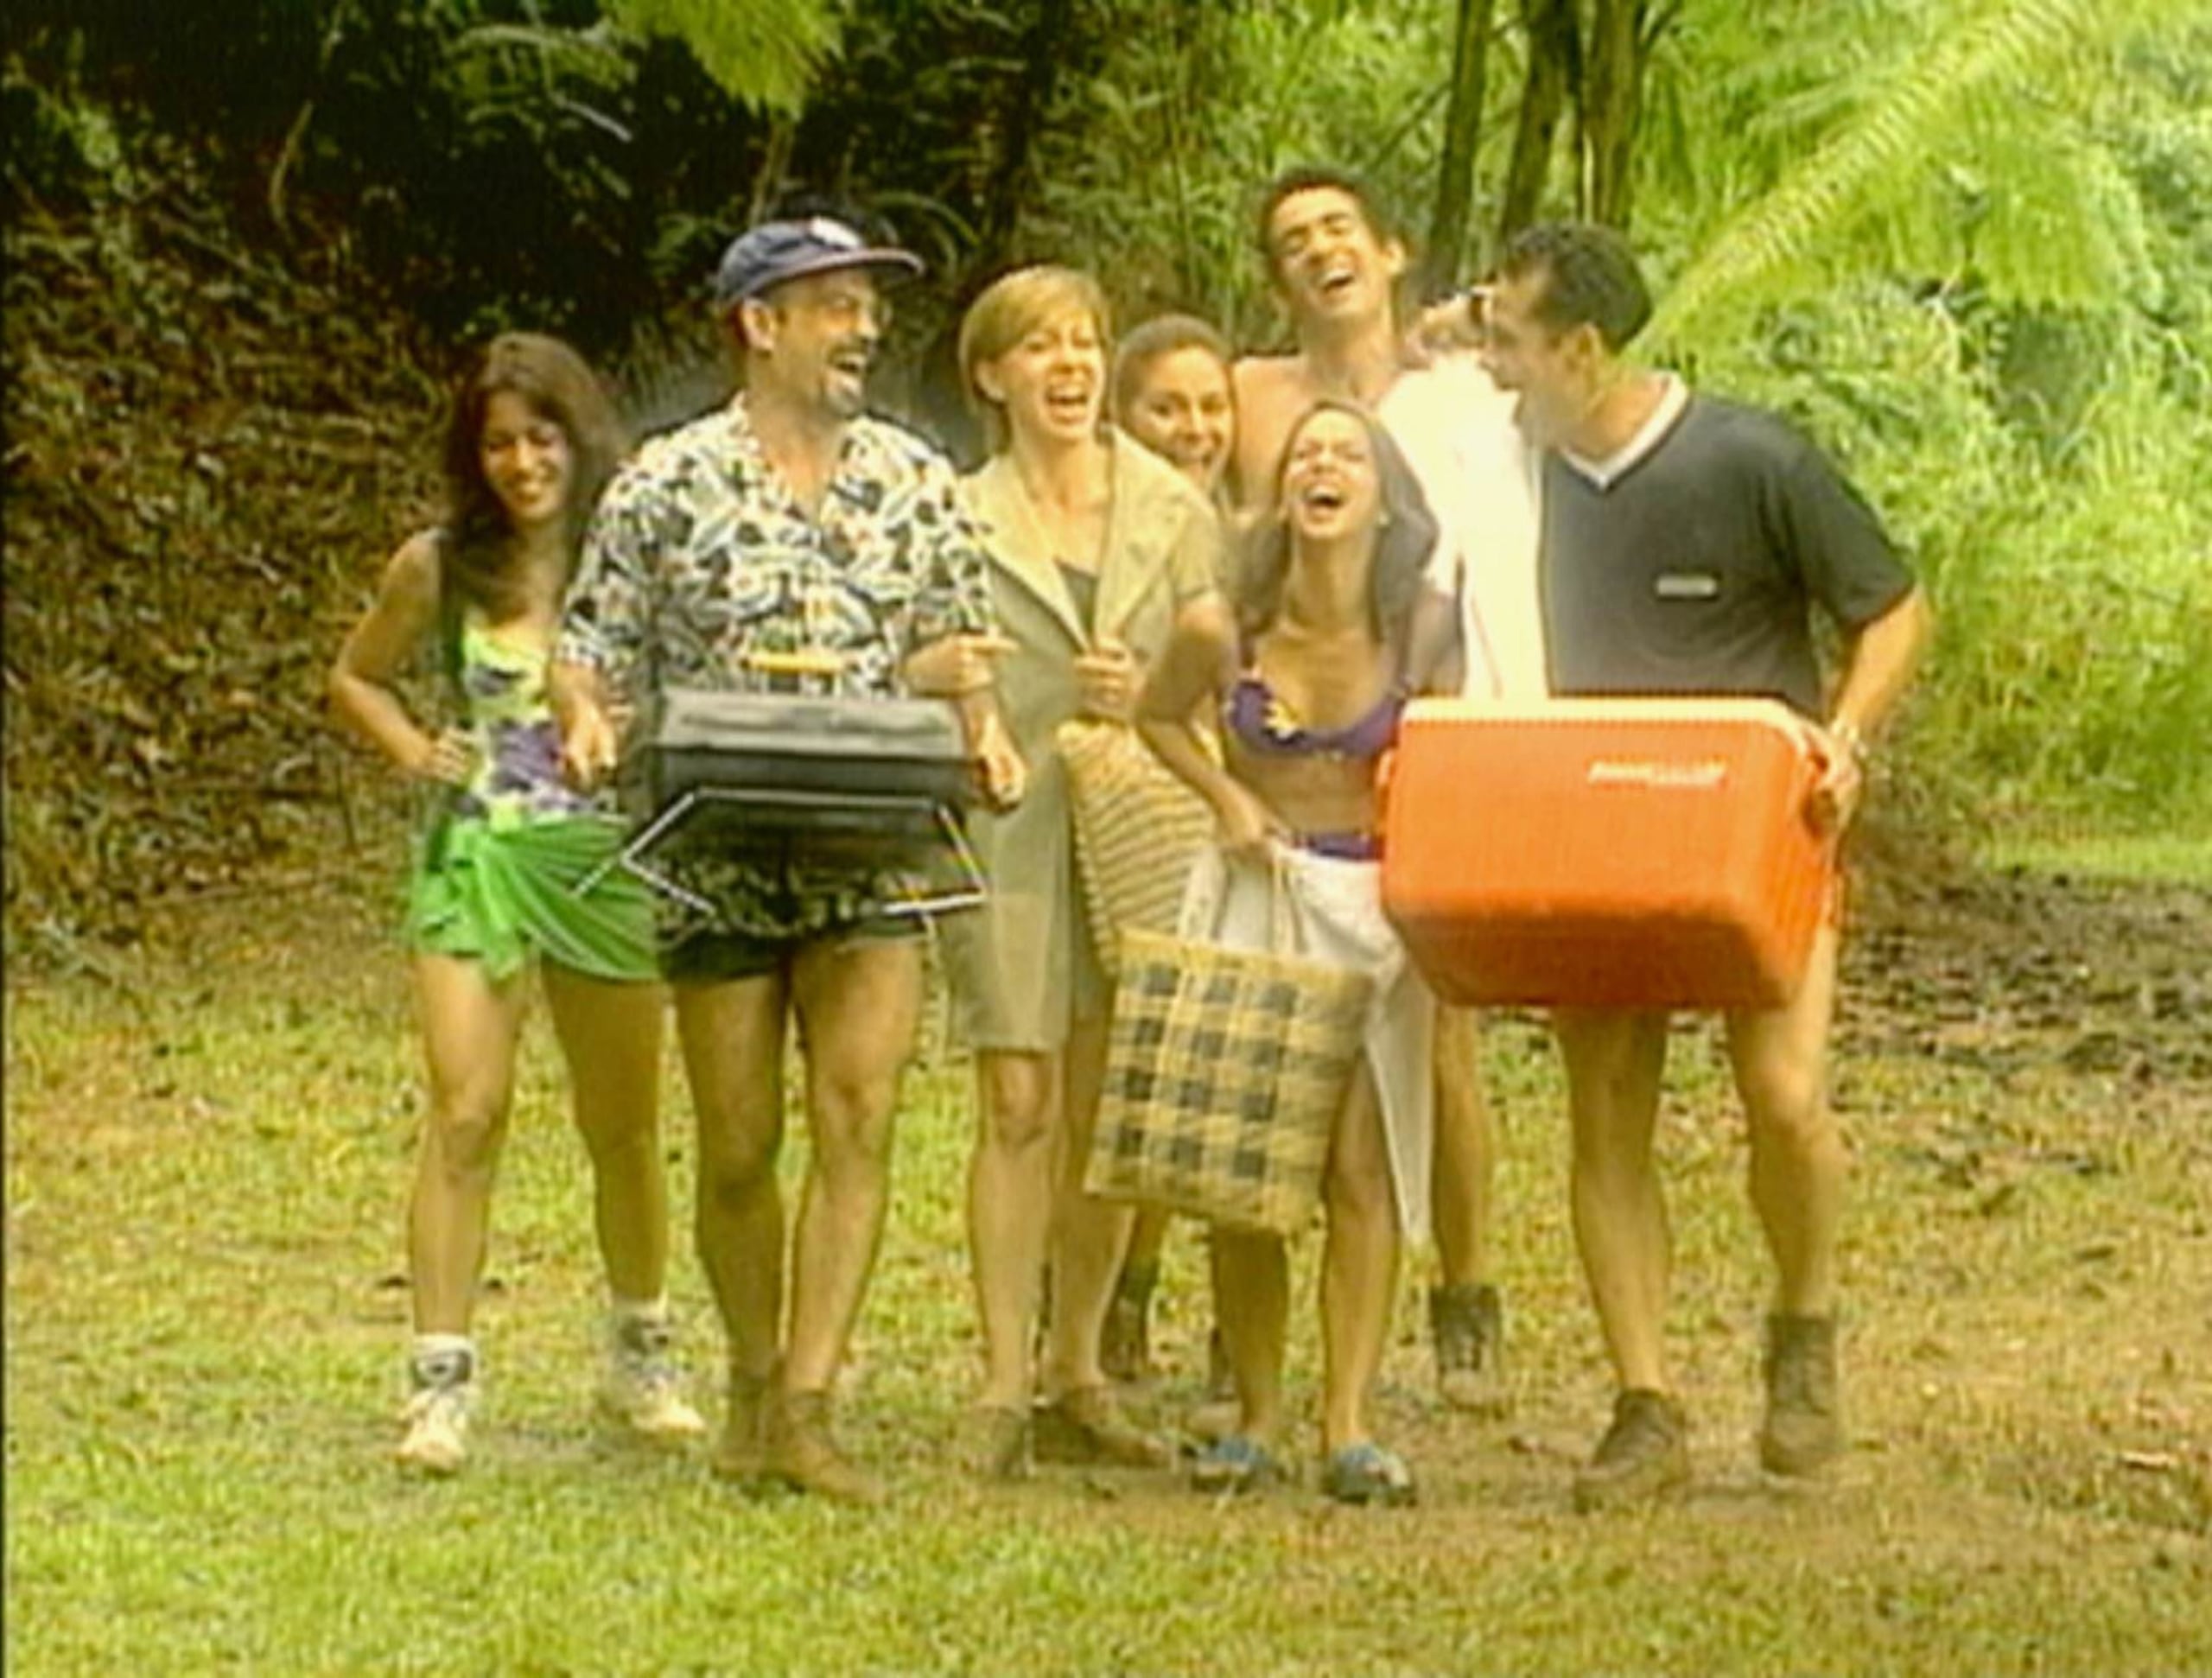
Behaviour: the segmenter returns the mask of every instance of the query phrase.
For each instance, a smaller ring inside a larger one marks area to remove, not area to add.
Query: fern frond
[[[2117,154],[2072,120],[2057,120],[2028,131],[2016,124],[1991,123],[1977,138],[1976,150],[1991,181],[2003,189],[1986,192],[1966,240],[1974,267],[1992,295],[2011,304],[2032,308],[2107,308],[2117,306],[2159,307],[2164,286],[2151,253],[2144,207]]]
[[[2018,86],[2064,54],[2101,43],[2151,13],[2175,13],[2194,0],[2007,0],[1942,39],[1872,100],[1866,111],[1784,175],[1773,190],[1736,217],[1682,276],[1661,306],[1650,335],[1655,342],[1679,339],[1698,317],[1724,302],[1739,305],[1758,301],[1773,278],[1805,263],[1860,220],[1873,207],[1909,192],[1942,161],[1945,143],[1971,123],[1977,98],[2003,87]]]
[[[816,74],[838,52],[843,31],[843,8],[839,0],[615,0],[610,10],[622,27],[638,34],[670,35],[683,41],[710,78],[731,97],[759,109],[796,114],[801,108]]]

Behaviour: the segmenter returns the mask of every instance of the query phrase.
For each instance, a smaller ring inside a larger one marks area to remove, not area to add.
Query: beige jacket
[[[1122,640],[1146,664],[1165,651],[1179,606],[1220,584],[1224,539],[1215,510],[1173,467],[1116,431],[1113,435],[1112,493],[1101,559],[1094,620],[1086,623],[1048,545],[1012,458],[1000,454],[961,483],[965,504],[984,541],[1001,632],[1017,644],[997,666],[998,700],[1031,772],[1022,804],[1005,815],[976,814],[969,829],[992,887],[988,905],[946,922],[948,959],[964,1007],[973,1047],[1051,1053],[1063,1047],[1072,1020],[1102,1014],[1109,999],[1079,894],[1067,775],[1054,747],[1055,730],[1079,712],[1073,659],[1103,634]]]

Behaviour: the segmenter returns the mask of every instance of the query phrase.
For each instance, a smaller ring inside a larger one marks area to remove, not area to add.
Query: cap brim
[[[823,253],[782,269],[747,290],[723,297],[725,307],[754,297],[788,282],[817,274],[857,268],[869,268],[891,270],[901,278],[915,278],[925,272],[925,264],[914,253],[893,247],[866,247]]]

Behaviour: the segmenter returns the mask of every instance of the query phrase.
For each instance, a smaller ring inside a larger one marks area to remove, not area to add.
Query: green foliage
[[[1700,379],[1788,410],[1836,453],[1904,541],[1939,605],[1939,641],[1911,708],[1901,791],[1951,811],[2048,829],[2094,820],[2144,829],[2196,819],[2212,804],[2212,780],[2200,742],[2212,736],[2212,584],[2196,559],[2212,522],[2212,495],[2194,463],[2212,449],[2212,423],[2174,412],[2157,388],[2153,364],[2112,369],[2078,415],[2063,461],[1994,398],[2000,370],[1980,353],[1987,333],[1895,283],[1871,283],[1776,313],[1761,332],[1706,353],[1696,364]]]
[[[2198,84],[2207,29],[2198,19],[2143,27],[2184,8],[1961,8],[1963,29],[1947,39],[1925,9],[1856,0],[1834,23],[1848,71],[1825,85],[1808,79],[1805,54],[1832,38],[1800,16],[1796,47],[1751,56],[1716,84],[1749,135],[1730,194],[1675,229],[1700,251],[1665,300],[1658,332],[1700,378],[1789,409],[1847,460],[1920,562],[1940,607],[1940,644],[1913,706],[1909,779],[1940,808],[2031,824],[2069,826],[2095,814],[2139,827],[2203,820],[2212,803],[2200,741],[2212,735],[2212,589],[2200,560],[2212,537],[2212,497],[2198,465],[2212,450],[2205,306],[2212,276],[2201,199],[2184,188],[2212,166]]]
[[[1281,169],[1299,162],[1330,162],[1367,176],[1410,236],[1414,210],[1427,206],[1449,78],[1451,8],[1423,0],[1367,0],[1363,3],[1182,8],[1175,29],[1145,29],[1141,19],[1162,9],[1149,0],[1109,0],[1111,48],[1092,76],[1067,94],[1024,229],[1027,245],[1078,261],[1102,261],[1131,320],[1171,308],[1192,310],[1221,323],[1241,343],[1263,343],[1281,332],[1254,241],[1253,218],[1263,185]]]
[[[842,24],[838,0],[613,0],[610,12],[623,26],[643,34],[669,35],[683,41],[719,88],[734,99],[756,107],[791,113],[800,111],[817,73],[837,49]]]
[[[2093,50],[2139,14],[2160,9],[2151,0],[2116,6],[2108,0],[2008,0],[1964,17],[1923,19],[1924,52],[1902,54],[1859,114],[1791,168],[1779,185],[1731,222],[1666,296],[1652,330],[1655,342],[1682,337],[1706,312],[1721,305],[1740,310],[1801,284],[1808,264],[1847,236],[1882,195],[1919,193],[1931,179],[1946,182],[1965,203],[1967,233],[1983,269],[2015,281],[2027,301],[2075,302],[2124,289],[2142,273],[2125,260],[2141,250],[2126,225],[2127,192],[2071,136],[2051,146],[2043,124],[2020,121],[2041,102],[2027,91],[2037,73],[2066,55]],[[1991,162],[2003,166],[2001,194],[1969,170],[1945,175],[1938,164],[1948,147],[1978,125],[1993,143]],[[2179,13],[2183,0],[2165,0],[2164,10]]]
[[[7,116],[8,168],[12,180],[79,207],[95,195],[120,199],[132,195],[137,182],[115,113],[102,104],[86,99],[68,83],[50,86],[33,77],[20,59],[11,55],[0,68],[0,94]]]
[[[1959,754],[1954,776],[1979,788],[1984,810],[2030,828],[2074,827],[2094,815],[2142,830],[2197,823],[2212,806],[2212,767],[2203,747],[2212,737],[2212,583],[2201,565],[2202,536],[2212,530],[2212,497],[2181,450],[2212,450],[2212,425],[2196,424],[2178,439],[2168,434],[2153,395],[2127,378],[2101,399],[2082,445],[2063,471],[2018,473],[2002,543],[1952,552],[1937,576],[1954,626],[1947,657],[1953,665],[1931,691],[1929,745]]]

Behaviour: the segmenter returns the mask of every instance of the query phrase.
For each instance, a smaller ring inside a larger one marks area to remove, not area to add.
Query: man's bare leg
[[[1164,1249],[1166,1236],[1173,1214],[1157,1206],[1139,1207],[1133,1221],[1129,1248],[1125,1258],[1125,1266],[1134,1266],[1140,1264],[1156,1265]]]
[[[912,1049],[923,983],[920,950],[911,939],[802,944],[790,961],[790,991],[807,1068],[805,1105],[812,1147],[794,1240],[791,1313],[785,1357],[767,1399],[762,1448],[765,1472],[790,1486],[847,1502],[880,1502],[882,1488],[836,1449],[830,1427],[830,1390],[872,1274],[888,1198],[888,1158],[900,1074]]]
[[[872,1271],[888,1198],[888,1155],[901,1073],[912,1050],[924,985],[919,943],[902,940],[804,945],[793,960],[791,986],[807,1065],[806,1109],[813,1147],[794,1243],[791,1319],[782,1384],[788,1394],[825,1393],[836,1374]]]
[[[1679,1407],[1668,1393],[1663,1337],[1671,1245],[1663,1199],[1653,1165],[1652,1147],[1669,1022],[1664,1014],[1561,1009],[1554,1019],[1567,1077],[1573,1141],[1572,1200],[1577,1244],[1620,1387],[1611,1426],[1574,1484],[1577,1507],[1592,1509],[1659,1496],[1688,1478],[1686,1432]]]
[[[1131,1382],[1143,1379],[1149,1374],[1151,1306],[1171,1213],[1159,1207],[1140,1206],[1134,1214],[1129,1241],[1101,1340],[1101,1365],[1110,1379]]]
[[[765,1382],[779,1357],[784,1268],[784,1214],[776,1172],[783,1131],[782,1075],[787,983],[781,973],[733,981],[677,983],[672,987],[679,1042],[696,1116],[699,1153],[695,1232],[697,1252],[727,1332],[734,1386]]]
[[[1777,1313],[1808,1316],[1832,1315],[1837,1294],[1836,1252],[1848,1156],[1827,1098],[1827,1046],[1835,1000],[1838,938],[1834,926],[1824,926],[1816,938],[1800,991],[1784,1008],[1730,1015],[1726,1037],[1737,1087],[1745,1104],[1750,1135],[1749,1193],[1777,1267]]]
[[[1439,1254],[1440,1279],[1447,1286],[1473,1286],[1487,1281],[1485,1240],[1491,1215],[1497,1143],[1496,1125],[1479,1080],[1477,1016],[1472,1010],[1439,1006],[1436,1015],[1435,1047],[1436,1135],[1431,1217]]]
[[[1502,1307],[1487,1273],[1485,1241],[1491,1216],[1497,1136],[1492,1112],[1484,1096],[1479,1075],[1477,1016],[1471,1010],[1439,1007],[1434,1044],[1436,1141],[1430,1215],[1439,1251],[1440,1283],[1430,1294],[1429,1311],[1440,1394],[1448,1403],[1463,1409],[1492,1412],[1503,1407],[1501,1370]]]
[[[1827,1051],[1835,997],[1838,931],[1828,924],[1818,934],[1800,991],[1784,1008],[1732,1015],[1728,1022],[1729,1052],[1751,1130],[1750,1192],[1778,1271],[1775,1307],[1769,1319],[1764,1366],[1768,1402],[1759,1442],[1762,1463],[1772,1471],[1795,1476],[1815,1472],[1844,1450],[1835,1343],[1839,1225],[1850,1160],[1827,1098]]]
[[[1623,1388],[1666,1390],[1663,1330],[1670,1269],[1670,1238],[1663,1198],[1653,1163],[1652,1143],[1667,1044],[1668,1020],[1661,1014],[1561,1009],[1554,1020],[1567,1079],[1572,1135],[1572,1207],[1578,1249],[1616,1374]]]

